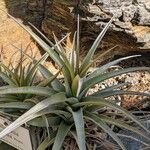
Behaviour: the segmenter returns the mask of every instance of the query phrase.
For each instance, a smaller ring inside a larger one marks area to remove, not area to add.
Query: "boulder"
[[[81,46],[83,54],[86,53],[86,49],[90,47],[94,40],[102,29],[114,14],[115,18],[111,26],[99,47],[98,53],[102,53],[108,49],[114,46],[118,45],[118,47],[116,48],[105,57],[110,58],[115,55],[123,55],[132,52],[138,53],[142,53],[150,51],[150,0],[87,0],[79,3],[79,6],[77,0],[69,0],[65,1],[59,0],[28,0],[28,8],[32,14],[36,14],[35,16],[41,17],[41,28],[46,35],[51,39],[53,39],[52,31],[59,37],[57,38],[62,38],[66,33],[70,32],[74,32],[76,28],[76,13],[80,11],[80,15],[81,21],[80,19],[81,37]],[[72,40],[72,36],[70,36],[70,41]]]

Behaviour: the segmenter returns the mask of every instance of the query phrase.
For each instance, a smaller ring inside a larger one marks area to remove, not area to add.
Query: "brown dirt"
[[[127,86],[123,87],[123,90],[148,93],[150,92],[150,72],[148,71],[137,71],[139,72],[134,72],[126,74],[121,75],[110,79],[103,82],[99,84],[96,84],[93,88],[89,90],[89,94],[91,94],[107,87],[118,84],[123,83],[131,83]],[[125,108],[131,110],[136,109],[134,110],[144,109],[149,110],[150,106],[150,101],[149,103],[150,98],[141,96],[134,95],[136,96],[130,95],[124,95],[122,96],[115,96],[110,98],[110,100],[113,100],[117,102],[121,102],[120,104]],[[144,55],[140,57],[135,58],[128,60],[122,62],[116,66],[112,67],[110,70],[114,71],[122,68],[137,67],[143,67],[141,66],[149,67],[150,65],[150,54],[147,53],[144,57]],[[115,59],[117,59],[116,57]]]
[[[1,55],[3,55],[3,57],[4,61],[7,65],[12,56],[17,50],[14,46],[17,46],[15,47],[21,48],[21,44],[24,50],[31,41],[30,36],[20,27],[10,18],[2,11],[0,11],[0,45],[3,50],[1,51]],[[0,3],[0,9],[4,10],[5,11],[9,12],[9,10],[7,8],[6,2],[3,0]],[[14,2],[10,0],[10,4],[12,8],[19,8],[17,7],[20,3],[17,1]],[[37,51],[39,53],[38,50],[38,49],[35,44],[32,43],[31,46],[33,50],[33,51]],[[23,11],[19,9],[15,12],[20,13]],[[37,55],[41,56],[40,55],[40,54]],[[13,46],[11,45],[15,45]]]
[[[126,90],[133,91],[142,92],[146,93],[150,93],[150,71],[142,71],[140,72],[130,73],[126,75],[124,75],[120,77],[120,81],[125,82],[129,82],[132,84],[126,88],[128,89]],[[122,99],[122,105],[128,109],[148,109],[149,111],[150,105],[150,101],[149,103],[150,98],[146,97],[138,96],[123,96]],[[146,67],[150,67],[150,53],[146,53],[148,54],[143,55],[140,57],[135,58],[129,61],[128,60],[121,63],[120,62],[120,66],[125,68],[126,67],[141,67],[145,66]]]

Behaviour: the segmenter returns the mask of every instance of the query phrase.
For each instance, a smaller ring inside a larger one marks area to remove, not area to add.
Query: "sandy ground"
[[[3,58],[5,63],[8,64],[8,61],[9,63],[11,57],[15,54],[13,58],[12,59],[17,61],[17,56],[19,59],[19,55],[17,55],[16,51],[19,51],[14,46],[25,49],[30,42],[31,44],[31,40],[29,35],[20,27],[10,18],[2,11],[0,10],[0,41],[1,55]],[[5,11],[9,12],[9,8],[7,8],[6,2],[3,0],[1,0],[0,5],[0,9],[1,9]],[[39,58],[40,54],[38,51],[37,47],[32,42],[30,49],[29,47],[28,52],[32,50],[38,52],[38,56]],[[17,7],[19,3],[19,2],[17,3],[16,1],[14,2],[10,0],[10,4],[12,8],[19,8]],[[17,12],[18,14],[19,12],[21,13],[22,11],[18,9]]]
[[[11,61],[13,61],[14,64],[18,62],[20,54],[19,50],[18,52],[18,47],[19,49],[21,48],[29,54],[33,56],[34,55],[36,55],[36,57],[38,60],[41,56],[40,50],[39,49],[31,38],[29,34],[25,31],[16,23],[10,18],[8,17],[4,11],[6,11],[10,14],[16,18],[20,21],[24,23],[30,21],[28,22],[32,22],[34,18],[33,19],[32,14],[25,15],[27,14],[26,9],[27,6],[26,5],[25,0],[20,0],[16,1],[12,0],[0,0],[0,55],[4,63],[7,64]],[[50,62],[46,62],[46,65],[54,72],[56,72],[55,68],[52,66]]]

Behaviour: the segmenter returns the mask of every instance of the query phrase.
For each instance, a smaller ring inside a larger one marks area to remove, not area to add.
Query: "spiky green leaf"
[[[40,102],[33,107],[21,116],[11,124],[3,130],[0,133],[0,138],[1,138],[8,134],[20,126],[29,121],[37,117],[39,117],[39,115],[37,113],[45,109],[51,105],[58,103],[65,102],[66,100],[65,94],[63,93],[58,93],[56,94],[55,94],[48,98]]]
[[[78,142],[77,141],[80,150],[86,150],[85,137],[84,121],[83,116],[83,111],[81,108],[77,111],[72,111],[73,116],[76,129],[77,134],[77,138]]]
[[[81,63],[80,71],[81,73],[83,69],[86,68],[86,67],[89,63],[91,60],[96,50],[99,45],[99,44],[104,36],[106,32],[111,24],[113,20],[113,16],[111,19],[107,24],[100,34],[99,34],[97,38],[94,42],[92,46],[88,52],[88,53],[84,59],[82,65]]]
[[[56,93],[53,89],[46,87],[47,88],[43,87],[29,86],[25,86],[27,87],[12,87],[5,89],[0,90],[0,95],[9,94],[31,94],[36,95],[47,96],[51,96],[51,95]]]
[[[119,137],[115,134],[107,124],[101,120],[102,119],[95,114],[87,113],[85,113],[84,117],[85,115],[85,119],[86,117],[89,121],[90,120],[95,123],[101,128],[110,136],[112,137],[114,141],[116,141],[118,145],[123,149],[121,150],[126,150],[126,149]]]
[[[83,106],[81,107],[85,106],[89,106],[96,105],[94,106],[98,105],[102,106],[102,105],[110,108],[116,111],[116,110],[124,114],[125,115],[140,126],[141,127],[148,133],[150,134],[150,131],[138,120],[135,116],[131,114],[126,110],[120,106],[116,104],[113,102],[111,102],[107,100],[100,97],[91,97],[93,96],[84,98],[80,101],[83,101],[76,104],[75,104],[72,106],[77,108]]]
[[[111,77],[115,77],[119,75],[125,74],[131,72],[142,71],[146,71],[150,70],[150,68],[148,67],[130,67],[132,68],[123,69],[119,70],[106,73],[104,73],[100,76],[98,75],[92,78],[88,79],[83,83],[83,87],[82,90],[83,88],[81,95],[80,93],[80,97],[81,97],[86,93],[88,89],[96,84],[108,79],[113,78]]]
[[[54,143],[52,150],[60,150],[64,141],[65,138],[70,130],[72,126],[73,125],[69,125],[67,124],[63,121],[62,121],[58,129],[57,135],[56,135]]]

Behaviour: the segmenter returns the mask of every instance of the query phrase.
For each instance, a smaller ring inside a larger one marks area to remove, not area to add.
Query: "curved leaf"
[[[110,67],[115,65],[124,60],[125,60],[137,57],[141,56],[142,55],[134,55],[132,56],[124,57],[113,61],[106,64],[100,67],[93,72],[89,74],[89,77],[88,75],[87,80],[94,77],[102,74],[106,72],[106,70],[110,68]]]
[[[46,139],[41,143],[37,149],[38,150],[44,150],[54,143],[55,137],[51,138],[47,137],[48,138],[44,138]]]
[[[112,90],[108,91],[99,91],[89,96],[91,96],[105,98],[112,96],[119,95],[136,95],[150,97],[150,93],[146,93],[140,92],[130,91],[116,90]]]
[[[45,39],[51,46],[54,46],[53,42],[50,41],[42,32],[31,23],[29,21],[29,23],[31,26],[32,27]]]
[[[78,74],[73,80],[72,83],[72,92],[74,96],[77,96],[77,92],[79,84],[79,83],[80,78]]]
[[[63,122],[65,121],[62,121],[58,129],[57,135],[56,135],[54,143],[52,150],[60,150],[64,141],[65,138],[70,130],[72,126],[73,125],[69,125],[65,123]]]
[[[83,113],[82,109],[77,110],[79,111],[72,111],[73,116],[76,129],[77,134],[77,138],[78,142],[77,141],[80,150],[86,150],[85,137],[84,121],[83,117]]]
[[[63,93],[58,93],[56,94],[55,94],[48,98],[40,102],[34,106],[28,111],[21,116],[11,124],[4,129],[4,130],[0,132],[0,138],[1,138],[8,134],[20,126],[29,121],[37,117],[39,117],[39,115],[37,113],[43,110],[51,105],[58,103],[65,102],[66,100],[65,94]]]
[[[80,102],[76,104],[73,105],[73,107],[78,107],[76,108],[83,106],[81,107],[85,106],[89,106],[96,105],[94,106],[98,105],[103,106],[101,105],[106,106],[116,111],[116,110],[122,113],[132,120],[145,130],[146,132],[150,134],[150,132],[137,118],[133,115],[128,112],[128,111],[114,103],[109,101],[102,98],[94,97],[90,96],[92,97],[87,97],[82,99],[82,102]]]
[[[45,55],[44,55],[39,59],[41,60],[36,61],[36,62],[33,66],[27,73],[26,79],[27,85],[31,85],[33,78],[34,77],[39,65],[44,62],[47,58],[48,57],[46,53]]]
[[[51,47],[38,36],[30,29],[28,28],[12,16],[6,12],[5,13],[11,18],[20,26],[32,36],[32,37],[43,49],[44,50],[48,53],[49,53],[49,54],[54,61],[58,64],[61,69],[63,64],[63,63],[59,56],[52,48],[53,47]]]
[[[95,123],[101,128],[110,136],[112,137],[114,141],[116,141],[119,146],[124,150],[126,150],[125,146],[123,144],[120,139],[111,129],[106,123],[102,121],[100,117],[99,117],[95,114],[89,113],[85,113],[84,117],[88,119],[89,120],[90,120]]]
[[[47,86],[49,84],[54,81],[57,77],[59,75],[60,71],[58,71],[55,75],[51,76],[48,78],[39,83],[38,86],[43,87]]]
[[[4,82],[5,82],[10,85],[15,86],[16,86],[16,83],[9,77],[4,73],[2,72],[0,72],[0,76]]]
[[[63,84],[56,78],[55,79],[51,84],[54,90],[61,92],[61,91],[65,91],[65,88]],[[41,73],[45,78],[50,78],[50,77],[54,76],[47,68],[42,65],[40,65],[39,68],[39,70]]]
[[[106,32],[111,24],[113,20],[113,16],[111,19],[107,24],[100,34],[98,36],[94,42],[92,46],[88,52],[88,53],[84,59],[82,65],[81,63],[80,72],[80,74],[85,67],[86,69],[87,64],[88,65],[92,58],[96,50],[99,45],[99,44],[104,36]]]
[[[99,75],[92,78],[86,80],[83,84],[82,93],[81,91],[80,97],[81,97],[86,93],[88,89],[96,84],[108,79],[113,78],[111,77],[116,77],[116,76],[132,72],[139,71],[146,71],[150,70],[150,67],[132,67],[130,68],[124,69],[111,72],[107,73],[105,73],[99,76]]]
[[[30,125],[38,127],[46,127],[46,126],[45,122],[44,122],[42,117],[38,117],[40,118],[36,118],[28,122],[27,124]],[[59,125],[61,120],[60,117],[47,117],[47,120],[50,126],[58,126]]]
[[[5,89],[0,90],[0,95],[5,94],[31,94],[36,95],[47,96],[51,96],[51,95],[56,93],[53,89],[45,87],[39,87],[31,86],[28,86],[24,87],[13,87]]]
[[[0,104],[0,109],[3,108],[8,109],[6,108],[20,109],[27,109],[27,110],[31,108],[33,106],[35,106],[31,103],[17,102],[8,102],[10,103],[6,103]]]
[[[143,137],[148,140],[149,140],[149,137],[148,137],[141,131],[136,128],[131,126],[127,124],[125,124],[127,123],[118,119],[114,119],[110,117],[108,117],[104,115],[98,115],[103,121],[109,124],[113,124],[114,125],[128,130],[138,134],[139,135]]]

